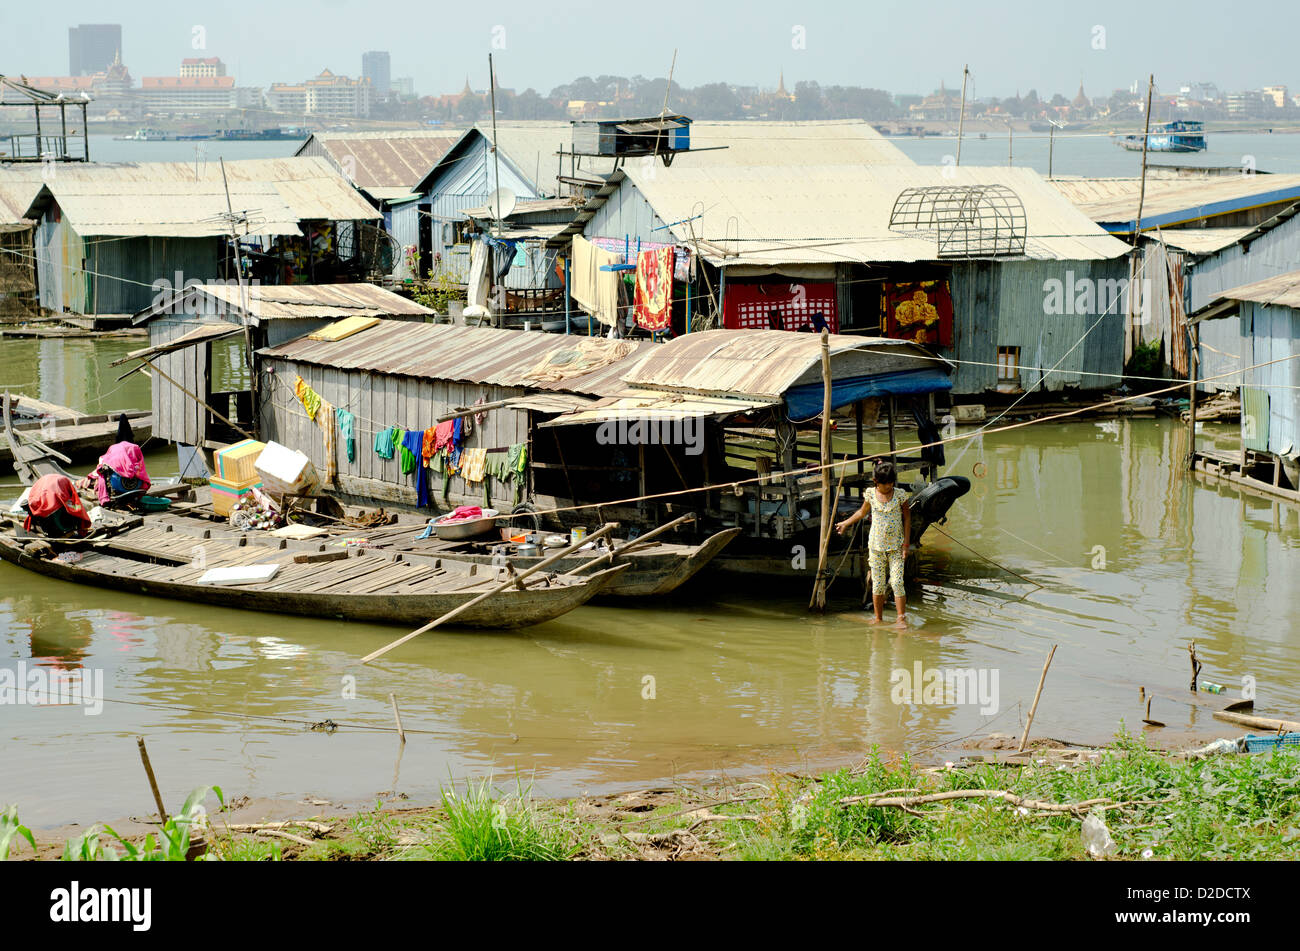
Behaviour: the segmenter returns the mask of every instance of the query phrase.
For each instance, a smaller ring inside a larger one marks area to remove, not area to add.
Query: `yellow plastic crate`
[[[218,477],[212,477],[209,481],[211,489],[213,511],[220,516],[228,516],[235,503],[250,493],[251,489],[255,487],[260,489],[262,485],[260,478],[238,481],[225,480]]]
[[[241,482],[259,479],[255,467],[256,461],[266,444],[249,438],[217,452],[215,457],[217,478],[230,482]]]

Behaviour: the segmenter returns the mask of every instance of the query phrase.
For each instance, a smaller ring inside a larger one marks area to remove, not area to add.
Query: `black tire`
[[[542,525],[541,517],[537,513],[535,507],[527,503],[515,506],[507,520],[508,527],[523,527],[531,521],[531,532],[537,533],[541,531]]]

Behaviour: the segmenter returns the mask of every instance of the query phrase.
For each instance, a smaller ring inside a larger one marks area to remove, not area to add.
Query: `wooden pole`
[[[830,417],[832,400],[832,380],[829,347],[829,333],[824,328],[821,333],[821,364],[823,383],[823,409],[821,427],[820,461],[821,467],[821,515],[818,566],[810,609],[824,612],[826,587],[824,574],[830,534],[833,529],[835,513],[832,509],[830,461],[832,456],[831,451]]]
[[[390,693],[389,697],[392,707],[396,723],[396,728],[401,742],[404,746],[406,740],[398,706],[395,698],[395,694]]]
[[[143,737],[137,737],[139,751],[159,814],[161,822],[165,823],[168,819],[147,751]]]
[[[441,625],[488,598],[522,582],[527,577],[547,567],[574,552],[584,545],[608,534],[617,527],[617,523],[608,523],[599,530],[553,556],[547,558],[521,573],[510,578],[505,582],[479,595],[433,621],[367,655],[361,659],[361,664],[367,664],[415,637]]]
[[[959,122],[956,160],[955,165],[960,166],[964,124],[964,116],[966,100],[967,84],[967,80],[969,73],[968,64],[963,66],[963,76],[961,100],[959,116]]]
[[[1217,720],[1251,728],[1272,731],[1300,732],[1300,722],[1252,716],[1226,711],[1215,711],[1212,716]]]
[[[1048,670],[1057,646],[1053,645],[1048,655],[1042,670],[1026,725],[1017,752],[1023,752],[1027,744],[1030,730],[1033,722]]]
[[[562,577],[571,577],[582,573],[604,562],[611,562],[615,558],[629,550],[647,543],[652,539],[677,527],[682,524],[695,521],[697,516],[693,513],[688,513],[645,534],[632,539],[617,547],[612,547],[605,553],[565,573]],[[589,540],[584,538],[584,543]]]
[[[1188,424],[1189,440],[1189,450],[1187,460],[1187,468],[1193,471],[1195,467],[1196,445],[1196,423],[1198,362],[1199,354],[1199,324],[1193,324],[1189,329],[1189,357],[1188,362],[1189,384],[1189,420]]]

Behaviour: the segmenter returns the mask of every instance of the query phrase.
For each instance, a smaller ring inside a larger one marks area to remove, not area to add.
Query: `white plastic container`
[[[308,457],[303,453],[274,442],[269,442],[257,458],[255,467],[262,480],[262,491],[272,495],[283,495],[288,494],[305,495],[313,493],[320,485],[319,475]]]

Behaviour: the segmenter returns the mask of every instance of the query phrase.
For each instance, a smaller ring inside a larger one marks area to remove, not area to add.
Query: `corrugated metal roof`
[[[899,194],[907,187],[1000,184],[1010,187],[1024,203],[1027,220],[1026,258],[1045,260],[1086,260],[1114,258],[1127,253],[1130,248],[1090,221],[1031,169],[1017,168],[830,165],[679,167],[676,161],[670,168],[627,166],[622,170],[680,243],[694,246],[697,239],[704,257],[722,266],[738,264],[775,265],[801,263],[926,261],[938,258],[935,235],[900,232],[889,228],[890,213]]]
[[[1238,241],[1256,229],[1249,227],[1239,228],[1169,229],[1150,235],[1153,239],[1162,241],[1173,248],[1193,253],[1206,254],[1220,250]]]
[[[1148,178],[1143,198],[1141,180],[1136,178],[1053,178],[1050,183],[1089,218],[1116,233],[1131,233],[1136,225],[1139,200],[1142,204],[1142,228],[1147,230],[1282,202],[1300,201],[1300,175],[1265,174],[1261,175],[1230,175],[1201,178]]]
[[[304,337],[260,351],[265,356],[349,370],[358,370],[420,378],[606,396],[622,391],[621,378],[630,365],[655,346],[649,342],[633,343],[631,353],[592,371],[556,381],[540,379],[534,373],[545,360],[558,361],[582,345],[588,352],[618,354],[626,349],[624,341],[525,331],[476,328],[453,325],[381,321],[378,325],[337,342],[314,341]]]
[[[339,133],[315,132],[298,150],[297,155],[305,154],[315,141],[359,188],[381,200],[408,194],[461,137],[462,130],[439,129],[378,132]]]
[[[711,330],[685,335],[653,349],[624,376],[630,388],[746,398],[768,403],[779,401],[792,386],[821,380],[821,335],[775,330]],[[829,345],[836,378],[922,369],[937,365],[947,368],[950,364],[919,345],[905,340],[830,334]]]
[[[67,219],[82,236],[202,237],[229,234],[230,227],[221,217],[228,210],[220,163],[184,163],[65,164],[56,168],[27,210],[28,217],[37,217],[52,200],[56,201]],[[236,213],[247,213],[250,219],[247,234],[299,234],[302,220],[373,220],[381,217],[324,157],[295,157],[267,160],[239,160],[225,163],[231,205]]]
[[[43,163],[0,165],[0,224],[17,224],[30,222],[24,216],[50,173]]]
[[[160,314],[175,313],[188,296],[201,298],[198,309],[203,313],[239,314],[246,300],[254,323],[265,320],[314,318],[336,319],[357,316],[385,317],[394,316],[428,316],[435,312],[376,285],[366,283],[304,285],[240,285],[213,283],[186,287],[173,298],[163,301],[161,307],[147,309],[136,316],[134,323],[142,323]]]
[[[1249,301],[1264,304],[1300,309],[1300,271],[1293,271],[1227,290],[1219,295],[1215,300],[1226,300]]]
[[[576,411],[542,424],[546,426],[564,426],[597,423],[613,419],[637,419],[671,421],[697,418],[726,417],[778,405],[778,400],[711,397],[645,390],[628,392],[620,396],[603,399]]]

